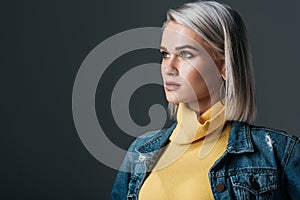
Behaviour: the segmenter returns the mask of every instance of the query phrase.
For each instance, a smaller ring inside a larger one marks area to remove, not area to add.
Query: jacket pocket
[[[277,174],[275,169],[257,168],[251,168],[247,169],[236,171],[230,177],[233,188],[233,190],[237,199],[256,200],[267,200],[272,199],[273,193],[272,189],[273,190],[277,188]]]

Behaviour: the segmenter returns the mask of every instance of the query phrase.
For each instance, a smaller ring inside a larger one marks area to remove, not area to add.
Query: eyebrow
[[[196,51],[200,51],[198,49],[190,45],[182,45],[184,46],[180,46],[175,48],[176,50],[187,49],[191,49]],[[163,46],[159,47],[164,50],[167,50],[167,48]]]

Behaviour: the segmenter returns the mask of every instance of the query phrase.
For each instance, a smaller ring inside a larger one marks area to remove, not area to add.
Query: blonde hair
[[[250,47],[247,37],[247,31],[244,22],[238,13],[227,5],[222,4],[212,1],[197,1],[195,2],[187,3],[176,9],[170,9],[167,13],[167,20],[164,24],[163,27],[170,21],[172,21],[187,26],[196,32],[215,50],[217,54],[222,56],[225,62],[226,75],[225,86],[225,117],[227,120],[242,121],[250,123],[255,119],[256,112],[255,89],[253,71],[252,67]],[[169,103],[169,112],[172,117],[176,117],[177,105]]]

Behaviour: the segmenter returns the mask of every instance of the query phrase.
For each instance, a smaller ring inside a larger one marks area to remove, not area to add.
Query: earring
[[[222,104],[224,105],[225,104],[224,100],[225,102],[225,95],[226,89],[225,80],[223,79],[223,75],[222,77],[222,83],[220,87],[219,93],[219,97],[220,99]]]

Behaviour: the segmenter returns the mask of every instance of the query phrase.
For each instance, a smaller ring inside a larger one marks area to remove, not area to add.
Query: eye
[[[185,58],[191,58],[195,56],[191,53],[186,51],[184,51],[180,53],[179,56]]]
[[[170,57],[170,53],[169,55],[168,53],[164,51],[160,51],[161,54],[163,58],[169,58]]]

